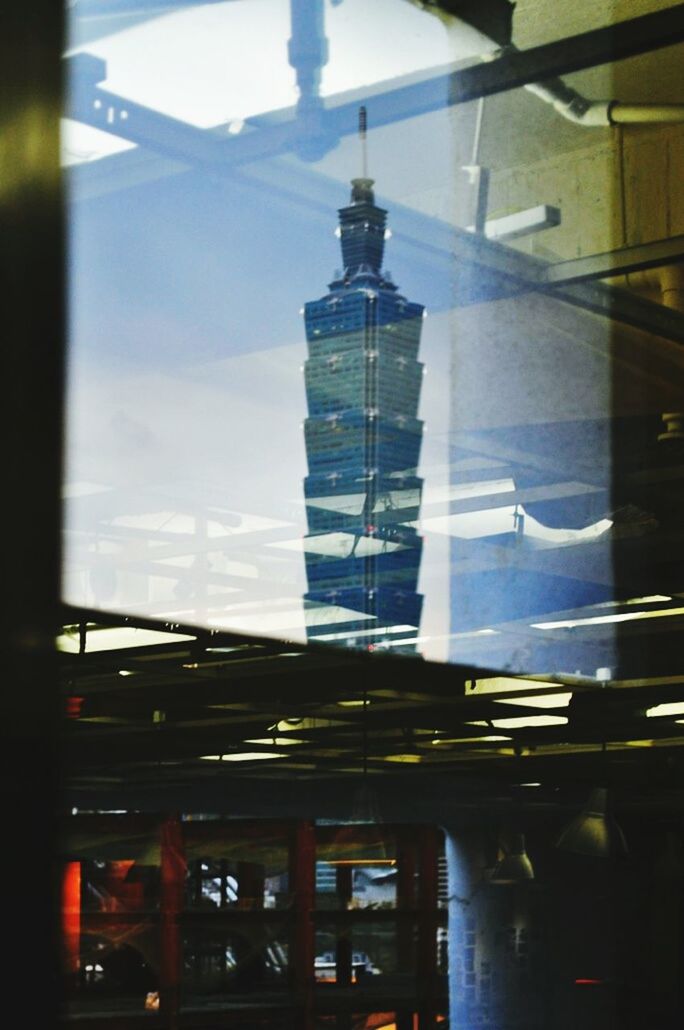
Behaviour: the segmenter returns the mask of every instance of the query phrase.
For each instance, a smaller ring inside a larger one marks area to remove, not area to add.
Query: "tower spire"
[[[363,180],[368,178],[367,143],[367,108],[362,104],[359,109],[359,116],[358,129],[361,148],[361,156],[362,176]]]
[[[373,188],[375,181],[367,176],[367,112],[364,105],[359,110],[358,131],[361,148],[361,162],[363,175],[352,179],[350,205],[339,210],[340,220],[339,235],[341,239],[344,269],[347,277],[360,273],[379,276],[381,271],[387,211],[376,206]]]
[[[361,152],[361,176],[351,180],[352,192],[351,200],[352,204],[360,204],[365,203],[374,204],[374,197],[373,190],[374,180],[368,177],[367,129],[367,110],[365,105],[360,105],[358,115],[358,134]]]

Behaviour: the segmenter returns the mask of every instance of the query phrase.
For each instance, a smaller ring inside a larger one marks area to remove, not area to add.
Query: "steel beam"
[[[684,40],[684,4],[522,51],[508,53],[494,61],[455,71],[445,68],[423,81],[396,86],[393,81],[379,84],[372,92],[372,118],[374,126],[389,124],[561,75],[649,52]],[[246,163],[289,151],[303,139],[303,127],[294,116],[283,121],[282,112],[272,112],[252,121],[259,129],[227,140],[124,99],[97,85],[106,77],[102,61],[81,52],[68,60],[76,83],[90,79],[94,95],[86,97],[82,88],[73,91],[69,116],[173,157],[192,157],[192,163]],[[321,111],[321,126],[332,147],[338,138],[358,131],[358,95],[352,98],[332,97]]]
[[[542,282],[557,286],[602,279],[660,267],[668,264],[684,262],[684,235],[618,249],[602,253],[554,263],[546,267],[542,275]]]

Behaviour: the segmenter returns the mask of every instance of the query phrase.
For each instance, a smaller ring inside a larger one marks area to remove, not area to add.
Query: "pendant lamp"
[[[609,812],[608,788],[601,787],[593,790],[587,803],[582,810],[561,833],[556,843],[559,849],[587,856],[601,858],[615,857],[626,854],[627,846],[623,832]]]

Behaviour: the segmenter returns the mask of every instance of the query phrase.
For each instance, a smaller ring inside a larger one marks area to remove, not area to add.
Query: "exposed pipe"
[[[588,99],[574,89],[570,87],[560,78],[554,78],[541,83],[527,83],[524,88],[531,93],[553,106],[555,110],[567,120],[579,125],[590,127],[608,126],[612,124],[611,109],[616,105],[611,101],[596,101]]]
[[[543,82],[525,84],[525,89],[553,106],[555,110],[567,120],[584,127],[605,127],[617,124],[675,123],[684,122],[684,104],[628,104],[613,100],[592,100],[566,84],[563,79],[557,77]],[[499,53],[518,52],[515,46],[511,45]]]
[[[684,104],[662,104],[658,105],[640,104],[626,104],[615,102],[610,107],[609,115],[611,123],[633,124],[644,123],[677,123],[684,122]]]
[[[552,106],[561,116],[575,124],[587,127],[606,127],[616,124],[674,123],[684,122],[684,104],[628,104],[613,100],[597,100],[589,99],[565,83],[563,79],[556,77],[542,82],[528,83],[524,88]],[[476,27],[469,21],[469,3],[463,3],[460,15],[452,9],[459,10],[459,4],[453,0],[407,0],[412,4],[439,18],[446,27],[453,42],[454,53],[459,60],[469,56],[478,56],[483,60],[492,60],[505,54],[520,52],[514,44],[494,39],[483,31],[482,23]]]

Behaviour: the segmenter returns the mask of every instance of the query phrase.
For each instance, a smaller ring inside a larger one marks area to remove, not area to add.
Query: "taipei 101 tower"
[[[423,425],[417,417],[423,367],[417,359],[424,307],[406,300],[382,268],[387,212],[375,204],[372,180],[366,170],[366,110],[361,107],[359,124],[363,159],[363,176],[352,180],[351,203],[339,211],[339,230],[344,268],[329,285],[328,294],[306,304],[304,309],[308,354],[305,371],[308,416],[305,423],[305,440],[309,473],[304,483],[308,530],[304,543],[308,588],[305,600],[308,639],[368,649],[415,653],[423,598],[417,591],[422,542],[415,527],[419,515],[422,481],[417,475]]]

